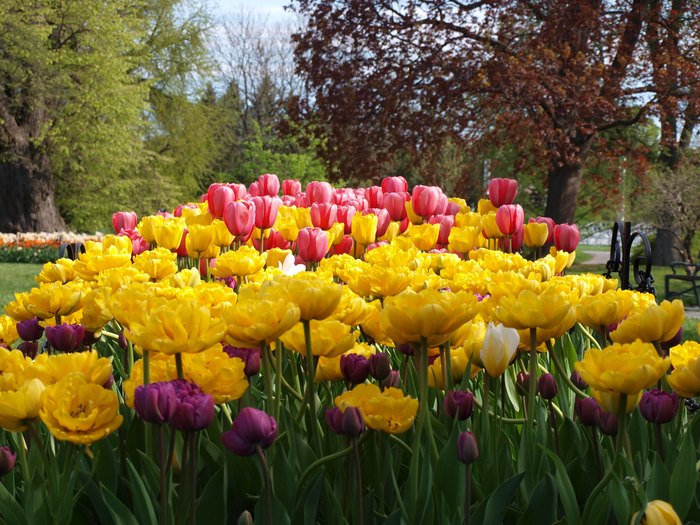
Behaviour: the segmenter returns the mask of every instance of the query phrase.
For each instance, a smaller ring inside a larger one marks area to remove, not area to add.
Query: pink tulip
[[[381,208],[383,200],[383,192],[381,186],[372,186],[367,189],[366,195],[370,208]]]
[[[523,227],[524,217],[524,213],[522,207],[519,205],[506,204],[499,207],[496,213],[496,222],[500,231],[506,236],[512,236],[517,231]]]
[[[283,237],[281,233],[273,229],[269,230],[269,236],[264,239],[264,250],[268,250],[274,248],[286,249],[290,249],[291,243]],[[252,240],[255,248],[260,251],[260,239],[254,238]]]
[[[299,230],[299,232],[296,243],[299,256],[304,263],[321,261],[325,256],[328,251],[329,245],[329,238],[327,232],[318,227],[307,227]]]
[[[313,226],[326,230],[330,229],[337,221],[338,206],[331,203],[324,202],[320,203],[313,203],[310,208],[310,215]]]
[[[220,219],[223,217],[224,211],[228,205],[236,200],[234,190],[226,185],[220,185],[208,194],[208,205],[211,215]]]
[[[560,224],[554,227],[554,243],[557,250],[571,253],[576,250],[577,247],[580,240],[580,234],[576,225]]]
[[[351,254],[354,242],[351,236],[346,234],[343,237],[339,243],[331,247],[331,254],[335,255],[346,254]]]
[[[447,208],[445,212],[444,211],[445,215],[450,215],[454,216],[458,213],[460,212],[460,208],[458,204],[451,202],[448,201]]]
[[[380,208],[370,208],[362,213],[364,215],[373,214],[378,217],[378,222],[376,235],[377,239],[385,234],[391,222],[391,218],[387,210]]]
[[[313,181],[308,184],[306,188],[306,192],[309,203],[320,202],[331,202],[333,194],[333,188],[328,182],[318,181]]]
[[[262,229],[267,229],[272,227],[276,223],[278,209],[281,204],[281,200],[277,197],[263,196],[259,196],[251,199],[255,206],[255,227]]]
[[[508,237],[502,237],[498,239],[500,249],[507,253],[515,253],[519,251],[522,247],[523,242],[524,238],[524,227],[521,226],[521,228],[515,232],[512,236]]]
[[[405,178],[401,176],[396,176],[394,177],[387,177],[382,180],[381,187],[384,193],[388,193],[395,192],[393,193],[408,192],[408,184]]]
[[[124,229],[133,229],[136,227],[138,220],[137,213],[130,211],[120,211],[114,213],[112,217],[112,221],[115,232],[117,234]]]
[[[275,174],[263,174],[258,177],[257,182],[261,195],[276,196],[278,195],[280,187],[280,182],[278,176]]]
[[[489,198],[492,204],[497,207],[507,204],[512,204],[517,194],[518,185],[517,180],[505,178],[494,178],[489,182],[488,189]]]
[[[119,233],[119,235],[127,236],[131,239],[132,243],[132,255],[135,256],[140,254],[150,249],[150,244],[141,236],[137,230],[133,229],[122,229]]]
[[[224,212],[223,220],[231,233],[235,236],[241,238],[249,236],[253,229],[255,221],[255,205],[250,201],[234,201],[228,205]]]
[[[444,245],[448,244],[449,235],[451,230],[454,225],[455,220],[454,216],[450,215],[434,215],[430,217],[429,222],[432,224],[440,224],[440,230],[438,238],[438,244]]]
[[[248,193],[252,196],[254,197],[261,196],[261,191],[259,185],[257,181],[250,183],[248,190]]]
[[[535,218],[532,218],[528,221],[531,222],[543,223],[547,224],[549,233],[545,244],[552,243],[554,238],[554,229],[556,225],[555,221],[548,217],[539,217]]]
[[[180,244],[176,250],[175,250],[178,256],[183,257],[187,257],[188,253],[186,245],[186,241],[188,234],[188,229],[184,229]]]
[[[299,180],[293,179],[284,179],[281,184],[282,192],[284,196],[289,196],[293,197],[300,193],[301,193],[301,184]]]
[[[345,234],[349,234],[351,231],[352,219],[356,212],[356,210],[353,206],[341,205],[337,207],[337,214],[336,221],[344,224],[344,230]]]
[[[441,194],[444,195],[439,187],[435,186],[428,186],[418,185],[414,187],[412,195],[412,203],[414,212],[421,217],[426,218],[436,214],[443,203],[441,201]],[[446,208],[446,197],[444,205]]]
[[[391,220],[396,221],[402,221],[407,217],[406,204],[411,195],[406,192],[393,192],[389,193],[384,193],[383,206],[389,213]]]

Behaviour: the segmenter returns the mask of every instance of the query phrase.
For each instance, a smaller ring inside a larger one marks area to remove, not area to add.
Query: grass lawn
[[[42,265],[38,264],[10,263],[0,263],[0,303],[4,312],[4,306],[14,299],[14,292],[28,291],[37,285],[34,277],[41,271]]]

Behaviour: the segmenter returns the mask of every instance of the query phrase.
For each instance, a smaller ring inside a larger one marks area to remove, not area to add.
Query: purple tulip
[[[571,373],[570,378],[571,381],[579,390],[584,391],[590,386],[585,382],[579,373],[575,370]]]
[[[661,424],[669,422],[675,417],[679,407],[679,396],[675,393],[669,393],[657,389],[653,389],[644,393],[639,404],[640,410],[644,418],[648,421],[654,423]]]
[[[556,381],[553,375],[548,373],[546,373],[541,375],[538,381],[538,391],[541,397],[546,400],[551,400],[556,396],[558,388],[557,387]]]
[[[367,358],[359,354],[354,354],[343,354],[340,358],[340,368],[344,378],[353,385],[364,383],[369,374],[369,364]]]
[[[359,409],[355,407],[347,407],[344,412],[337,407],[326,410],[326,421],[333,432],[353,438],[359,436],[365,429],[364,419]]]
[[[80,349],[84,340],[86,331],[82,325],[74,324],[59,324],[61,325],[49,326],[46,329],[46,337],[49,343],[55,350],[67,353],[76,351]]]
[[[521,396],[527,396],[529,391],[530,374],[522,371],[517,373],[516,380],[516,389],[517,393]]]
[[[597,413],[596,423],[598,427],[603,433],[607,435],[612,436],[616,435],[618,431],[618,419],[616,415],[611,413],[606,412],[600,408]]]
[[[214,401],[211,395],[203,393],[197,385],[181,379],[170,381],[174,388],[177,401],[174,410],[170,419],[170,423],[177,429],[183,431],[195,431],[202,430],[208,427],[214,417]]]
[[[474,395],[468,391],[455,390],[447,392],[443,401],[443,409],[448,418],[454,419],[456,417],[460,420],[465,420],[469,418],[473,411],[474,399]]]
[[[380,382],[379,386],[382,391],[386,388],[393,387],[399,387],[401,380],[400,372],[397,370],[391,370],[390,374],[386,378]]]
[[[457,444],[457,458],[463,463],[469,465],[478,459],[479,455],[479,451],[477,441],[473,433],[469,431],[466,431],[459,434]]]
[[[19,335],[24,341],[36,341],[40,339],[44,332],[44,328],[39,325],[39,321],[37,317],[17,323],[16,328]]]
[[[17,348],[23,353],[25,357],[28,357],[32,359],[36,358],[39,349],[39,345],[37,341],[23,341]]]
[[[386,353],[380,352],[382,353],[372,354],[369,358],[369,372],[372,377],[379,381],[381,381],[388,377],[391,371],[391,365],[388,357]]]
[[[136,387],[134,395],[134,406],[137,413],[142,420],[151,423],[160,424],[169,422],[174,412],[178,402],[175,389],[171,382],[158,382]]]
[[[0,446],[0,477],[12,471],[15,465],[16,459],[16,454],[12,452],[8,446]]]
[[[260,410],[250,407],[243,408],[234,421],[231,429],[221,434],[221,440],[225,447],[236,455],[247,456],[254,454],[259,446],[262,449],[269,447],[274,441],[277,435],[278,428],[276,420],[271,416]]]
[[[228,345],[224,345],[223,350],[232,358],[239,358],[244,362],[245,366],[244,372],[247,377],[253,376],[259,373],[261,365],[261,350],[259,347],[251,348],[241,348]]]
[[[588,397],[584,398],[577,398],[575,401],[575,412],[583,426],[593,426],[597,424],[597,416],[600,409],[598,403],[592,397]]]

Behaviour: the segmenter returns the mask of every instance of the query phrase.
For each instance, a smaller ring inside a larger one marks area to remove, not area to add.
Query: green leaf
[[[500,525],[503,521],[503,517],[507,509],[511,504],[515,496],[517,490],[525,474],[524,472],[520,472],[503,483],[491,493],[485,506],[480,505],[478,510],[474,514],[474,522],[486,525]],[[483,518],[478,520],[483,511]]]
[[[440,455],[436,465],[435,478],[435,485],[438,490],[452,507],[456,509],[460,508],[463,503],[465,491],[465,466],[460,462],[456,460],[457,446],[457,440],[460,433],[458,425],[454,425],[449,437]]]
[[[127,459],[127,463],[131,492],[136,515],[140,523],[157,523],[156,514],[153,505],[152,498],[140,475],[132,463],[131,459]]]
[[[325,479],[325,474],[323,470],[310,479],[299,498],[293,513],[293,523],[316,523],[317,519],[319,504]]]
[[[671,475],[669,490],[669,500],[681,519],[687,514],[693,499],[697,482],[696,461],[696,455],[693,441],[687,433],[682,444]]]
[[[101,493],[103,501],[110,511],[110,515],[115,525],[139,525],[139,523],[132,513],[129,508],[124,505],[112,492],[108,491],[104,485],[101,485]]]
[[[557,494],[552,476],[548,474],[539,482],[533,491],[527,507],[524,513],[518,522],[518,525],[540,525],[546,523],[555,523],[557,518]]]
[[[564,511],[570,525],[578,525],[581,521],[581,515],[575,492],[572,485],[566,468],[559,457],[550,450],[542,447],[543,451],[554,465],[555,469],[555,476],[557,492],[561,501]]]
[[[651,501],[656,499],[660,499],[664,501],[669,501],[669,494],[670,474],[668,469],[662,460],[658,456],[654,454],[654,461],[646,487],[646,493],[647,499]]]
[[[609,493],[610,497],[608,498],[611,503],[614,513],[617,519],[617,523],[627,523],[632,513],[629,496],[622,482],[618,476],[614,475],[609,486]]]
[[[0,520],[7,525],[20,525],[29,524],[22,508],[12,495],[2,483],[0,483]]]
[[[198,523],[227,523],[227,486],[226,463],[210,477],[199,498],[197,504],[196,514]]]

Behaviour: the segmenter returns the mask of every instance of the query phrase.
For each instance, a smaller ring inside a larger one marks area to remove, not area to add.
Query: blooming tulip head
[[[306,195],[309,205],[318,202],[331,202],[333,195],[333,188],[328,182],[318,181],[311,181],[306,188]]]
[[[407,218],[406,202],[410,198],[410,194],[407,192],[392,192],[390,193],[384,193],[383,200],[383,206],[388,212],[392,221],[402,221]]]
[[[364,419],[359,409],[349,405],[344,411],[337,407],[326,410],[326,421],[333,432],[353,438],[359,436],[365,429]]]
[[[119,234],[121,231],[126,229],[131,230],[135,228],[137,224],[138,220],[137,214],[135,212],[127,211],[120,211],[114,213],[112,217],[112,221],[115,233]]]
[[[387,177],[383,179],[381,184],[381,188],[384,194],[395,192],[408,192],[408,184],[405,178],[401,176],[395,176],[393,177]]]
[[[225,184],[219,184],[210,189],[207,200],[209,211],[213,217],[221,219],[226,208],[230,203],[236,201],[236,196],[234,190]]]
[[[578,245],[580,238],[580,234],[576,225],[562,224],[554,226],[554,233],[553,238],[555,246],[557,250],[571,253],[575,251]]]
[[[679,404],[679,394],[666,392],[657,389],[653,389],[643,394],[639,405],[641,413],[646,420],[653,423],[661,424],[669,422],[674,418],[678,410]]]
[[[247,407],[242,409],[234,421],[231,429],[221,434],[221,440],[225,447],[236,455],[245,456],[249,456],[255,453],[258,448],[263,449],[268,448],[274,441],[277,435],[278,428],[276,420],[271,416],[260,410],[251,407]]]
[[[534,219],[530,219],[529,223],[525,224],[523,228],[524,232],[524,244],[530,248],[538,248],[544,245],[549,237],[549,228],[547,224],[534,221]]]
[[[486,331],[482,348],[480,352],[480,358],[488,374],[492,377],[497,377],[503,374],[515,355],[520,338],[517,330],[503,325],[496,325],[490,322]]]
[[[325,230],[330,229],[338,220],[337,216],[338,208],[336,204],[324,202],[319,203],[313,203],[310,208],[310,215],[313,226]]]
[[[411,202],[413,210],[417,215],[425,219],[438,213],[441,205],[441,198],[442,190],[436,186],[430,186],[416,185],[413,190]],[[447,205],[447,201],[445,197],[444,209]]]
[[[228,229],[234,236],[245,239],[250,235],[255,224],[255,206],[252,201],[234,201],[228,205],[224,212],[223,219]]]
[[[499,207],[512,204],[517,194],[518,186],[518,180],[506,178],[495,178],[490,180],[488,187],[488,195],[491,202],[495,207]]]
[[[277,196],[279,192],[280,188],[280,182],[278,176],[274,174],[263,174],[258,177],[257,182],[258,187],[260,195]]]
[[[214,418],[214,401],[211,395],[203,393],[201,389],[195,384],[182,379],[178,379],[171,382],[175,391],[177,402],[170,420],[171,424],[177,429],[183,431],[196,431],[206,429]]]
[[[255,206],[255,227],[261,229],[267,229],[272,228],[277,218],[278,209],[282,202],[278,197],[262,196],[251,198]]]
[[[299,230],[299,234],[297,238],[297,248],[300,259],[305,263],[321,261],[327,253],[329,248],[329,242],[328,233],[320,228],[316,227],[312,228],[304,228]]]
[[[681,520],[671,504],[662,500],[654,500],[647,503],[646,507],[641,511],[643,514],[641,520],[637,520],[639,512],[635,513],[632,517],[630,524],[639,523],[646,525],[682,525]]]
[[[554,229],[557,223],[552,219],[548,217],[537,217],[533,219],[530,219],[530,222],[535,222],[547,225],[548,231],[548,235],[545,244],[552,243],[554,238]]]
[[[294,197],[301,192],[301,184],[299,180],[293,179],[284,179],[281,184],[281,187],[283,195],[286,196]]]
[[[137,413],[142,420],[150,423],[160,424],[169,422],[174,413],[177,403],[176,392],[172,383],[168,382],[158,382],[136,387],[134,394],[134,407]]]
[[[55,350],[62,352],[73,352],[80,349],[86,334],[85,327],[75,324],[59,324],[61,325],[49,326],[46,329],[46,336],[49,343]]]
[[[512,236],[523,227],[524,217],[524,211],[520,205],[505,204],[499,207],[496,213],[496,222],[499,229],[503,235]]]

